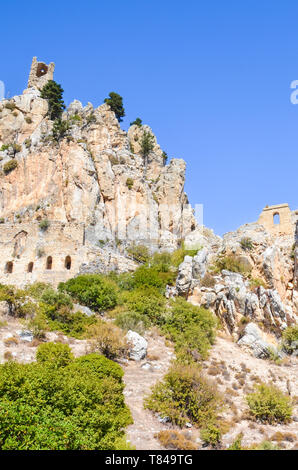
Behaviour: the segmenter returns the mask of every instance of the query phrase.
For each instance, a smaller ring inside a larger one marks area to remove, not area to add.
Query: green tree
[[[60,85],[51,79],[41,90],[41,97],[48,101],[49,109],[49,115],[51,120],[60,119],[65,106],[63,98],[63,93],[64,91]]]
[[[147,158],[149,154],[154,148],[154,138],[152,134],[150,132],[144,131],[141,141],[140,146],[141,144],[141,151],[144,158]]]
[[[110,92],[109,94],[109,98],[107,98],[103,101],[106,103],[110,106],[111,110],[115,113],[116,117],[118,120],[118,122],[121,122],[123,117],[125,116],[125,111],[123,107],[123,98],[118,94],[114,92]]]
[[[137,127],[142,127],[142,121],[139,117],[135,119],[136,120],[132,122],[131,121],[130,126],[135,125],[139,126]]]

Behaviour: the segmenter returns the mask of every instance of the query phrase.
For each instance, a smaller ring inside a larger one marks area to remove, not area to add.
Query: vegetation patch
[[[20,364],[10,361],[0,367],[0,450],[106,450],[129,449],[124,437],[124,428],[132,422],[130,412],[124,402],[122,376],[123,372],[120,366],[100,355],[92,354],[75,359],[67,345],[47,343],[39,346],[37,352],[37,362],[29,364]]]
[[[11,172],[18,167],[18,162],[16,160],[12,159],[3,165],[3,170],[5,175],[9,174]]]
[[[291,420],[292,412],[291,399],[276,387],[272,385],[261,384],[256,386],[256,392],[247,395],[246,399],[252,416],[257,420],[271,424],[278,423],[286,423]]]
[[[175,364],[165,376],[164,379],[153,387],[152,394],[145,401],[145,407],[153,411],[158,413],[163,417],[169,418],[171,422],[182,427],[188,422],[200,427],[208,424],[214,422],[221,407],[221,400],[214,386],[207,382],[197,367],[193,365],[189,365]]]

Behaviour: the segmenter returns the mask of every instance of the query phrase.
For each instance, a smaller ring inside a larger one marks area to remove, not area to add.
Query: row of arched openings
[[[53,266],[53,258],[49,255],[46,260],[46,270],[51,270]],[[12,273],[13,271],[13,263],[14,262],[10,261],[6,263],[5,268],[5,273]],[[64,263],[64,265],[65,269],[70,270],[71,268],[71,258],[70,256],[66,256]],[[32,273],[33,271],[34,263],[30,262],[27,267],[27,271],[28,273]]]

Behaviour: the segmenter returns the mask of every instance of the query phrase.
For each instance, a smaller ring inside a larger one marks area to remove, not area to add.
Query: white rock
[[[145,338],[144,338],[136,332],[129,330],[127,334],[126,333],[126,337],[131,346],[130,348],[129,355],[130,359],[137,361],[139,361],[146,357],[147,351],[147,342]]]

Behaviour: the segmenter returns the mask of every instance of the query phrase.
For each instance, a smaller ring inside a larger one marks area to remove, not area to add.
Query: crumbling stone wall
[[[114,270],[118,272],[132,271],[137,267],[136,263],[117,253],[85,244],[85,228],[83,223],[68,222],[64,223],[51,221],[49,227],[43,231],[36,220],[29,223],[6,223],[0,225],[0,284],[11,284],[21,287],[34,282],[44,282],[56,285],[81,273],[104,273]]]
[[[293,224],[291,218],[291,211],[288,204],[282,204],[278,205],[268,206],[263,209],[258,220],[258,224],[263,225],[267,231],[273,235],[279,236],[282,235],[293,235],[294,231]]]
[[[48,65],[43,62],[38,62],[37,57],[33,57],[28,83],[28,88],[33,87],[40,89],[42,89],[45,84],[50,80],[53,80],[54,68],[55,70],[55,64],[52,62]]]

